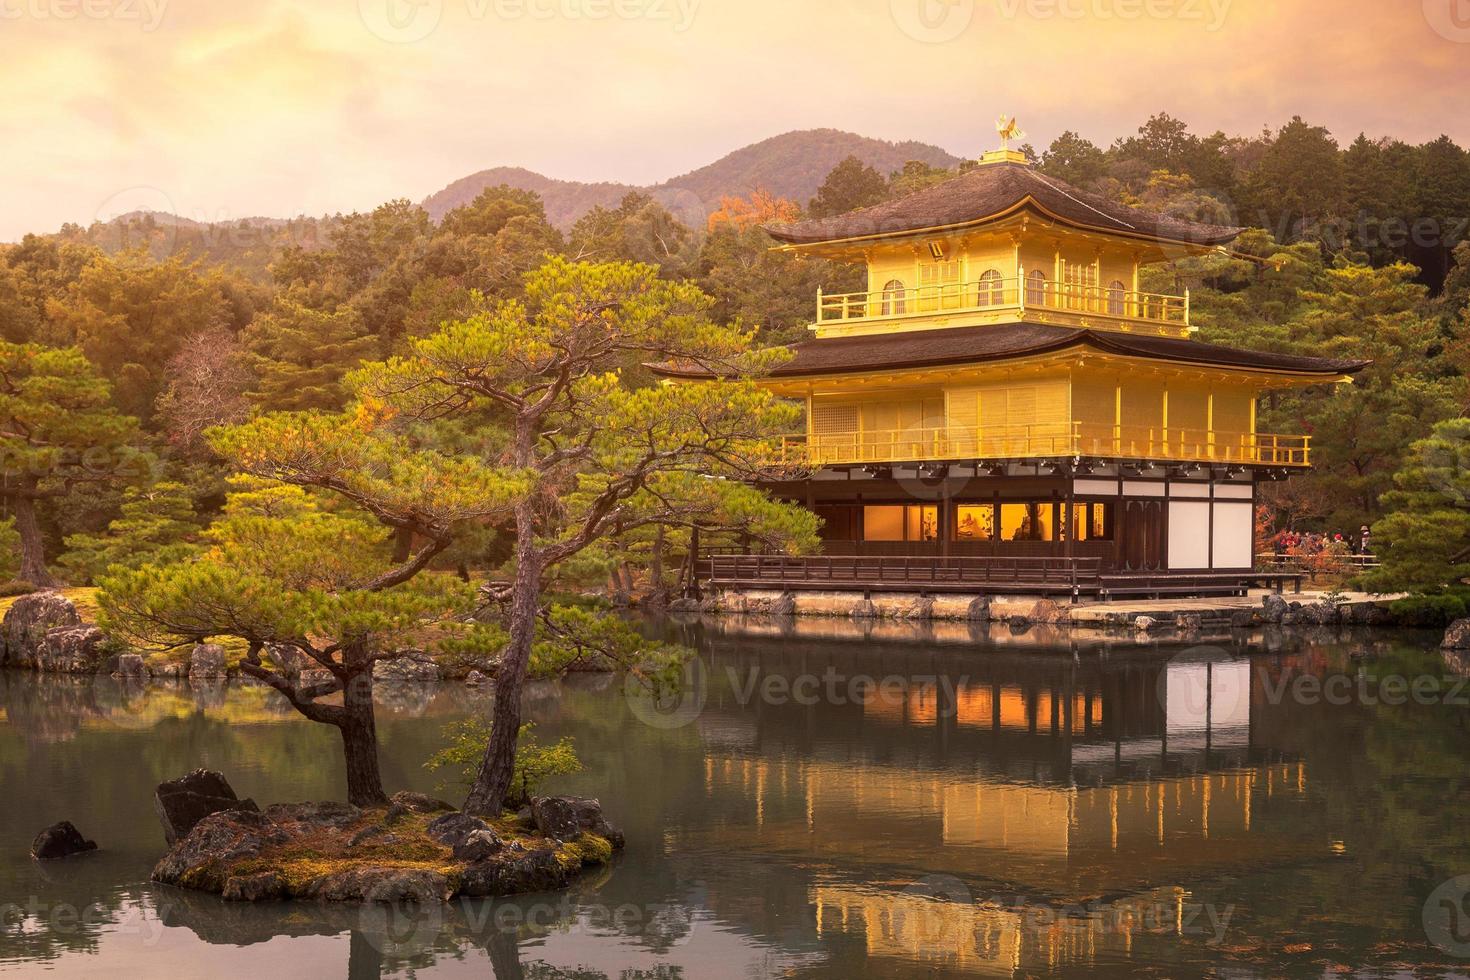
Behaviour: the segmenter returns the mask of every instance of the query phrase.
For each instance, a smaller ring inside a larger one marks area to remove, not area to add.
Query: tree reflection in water
[[[44,916],[0,925],[0,971],[51,963],[59,974],[146,962],[149,927],[166,929],[165,946],[243,952],[277,937],[336,937],[328,946],[300,946],[304,971],[367,977],[425,974],[456,963],[488,965],[497,977],[902,976],[1135,972],[1191,973],[1221,962],[1268,973],[1290,955],[1316,970],[1330,963],[1444,963],[1422,934],[1421,904],[1439,883],[1470,868],[1470,833],[1456,816],[1470,736],[1465,708],[1447,704],[1305,703],[1273,695],[1298,678],[1441,675],[1447,668],[1429,639],[1402,634],[1225,634],[1191,646],[995,626],[733,619],[648,627],[677,634],[700,650],[708,684],[702,710],[675,728],[646,725],[612,677],[581,677],[528,690],[528,714],[548,737],[574,736],[588,771],[554,788],[601,797],[629,835],[627,856],[573,893],[416,909],[238,905],[145,883],[164,844],[150,806],[155,782],[204,764],[228,772],[240,793],[264,800],[331,798],[341,784],[331,747],[263,689],[173,683],[137,689],[111,681],[0,674],[0,842],[16,855],[44,823],[70,818],[105,850],[62,866],[0,861],[0,896],[35,896],[44,908],[95,909],[84,921],[58,926]],[[486,710],[486,695],[455,685],[385,690],[382,727],[385,778],[392,786],[434,792],[434,775],[422,770],[448,721]],[[834,673],[845,682],[812,704],[759,696],[773,677],[788,694],[796,679]],[[1233,910],[1223,938],[1171,922],[1195,905]],[[937,879],[960,884],[959,893],[927,887]]]

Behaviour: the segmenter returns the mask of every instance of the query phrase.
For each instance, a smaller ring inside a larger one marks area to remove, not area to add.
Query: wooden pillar
[[[1213,460],[1216,454],[1215,447],[1215,437],[1214,412],[1215,396],[1212,389],[1207,396],[1207,424],[1206,429],[1207,455],[1209,459]]]
[[[1169,427],[1170,423],[1169,414],[1169,390],[1166,382],[1163,389],[1162,402],[1162,432],[1165,455],[1167,455],[1169,440]]]
[[[1115,384],[1114,401],[1114,453],[1122,453],[1123,391],[1121,380]]]
[[[951,552],[950,542],[953,536],[954,516],[951,493],[947,471],[946,476],[941,488],[938,528],[940,537],[940,555],[947,558]]]

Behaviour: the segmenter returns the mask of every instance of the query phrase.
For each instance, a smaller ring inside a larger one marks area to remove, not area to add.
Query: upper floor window
[[[1126,307],[1125,300],[1126,288],[1123,282],[1119,280],[1114,280],[1109,284],[1107,299],[1107,311],[1110,315],[1119,316],[1125,315]]]
[[[883,316],[896,315],[902,315],[906,313],[905,288],[904,283],[900,280],[895,279],[887,282],[883,289],[881,311]]]
[[[1004,292],[1003,279],[999,270],[989,269],[979,278],[978,305],[982,307],[999,306],[1004,304]]]
[[[919,267],[920,283],[921,288],[942,286],[959,282],[961,274],[960,263],[956,258],[951,260],[921,263]]]
[[[1028,305],[1045,305],[1047,292],[1047,276],[1040,270],[1035,270],[1028,274],[1026,284],[1026,301]]]

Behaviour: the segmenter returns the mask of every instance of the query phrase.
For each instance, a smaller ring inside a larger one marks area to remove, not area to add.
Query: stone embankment
[[[1016,626],[1031,625],[1069,626],[1144,631],[1175,629],[1188,632],[1205,628],[1246,628],[1271,625],[1331,626],[1335,625],[1388,626],[1397,625],[1387,599],[1365,596],[1348,598],[1311,596],[1289,597],[1273,594],[1251,598],[1070,604],[1049,599],[960,595],[928,596],[917,594],[890,593],[746,591],[721,593],[702,600],[679,599],[669,606],[672,613],[828,617],[868,620],[1002,622]]]

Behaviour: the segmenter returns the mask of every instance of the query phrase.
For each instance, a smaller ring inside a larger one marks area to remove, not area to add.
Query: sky
[[[1067,128],[1105,145],[1162,109],[1187,121],[1196,132],[1257,133],[1299,114],[1348,142],[1360,132],[1422,142],[1445,133],[1470,147],[1470,0],[0,0],[0,241],[147,208],[209,221],[369,209],[391,198],[421,199],[457,178],[492,166],[515,165],[565,179],[653,183],[695,169],[749,143],[798,128],[833,127],[891,140],[918,139],[967,157],[995,147],[994,120],[1002,113],[1017,115],[1029,141],[1041,148]]]

